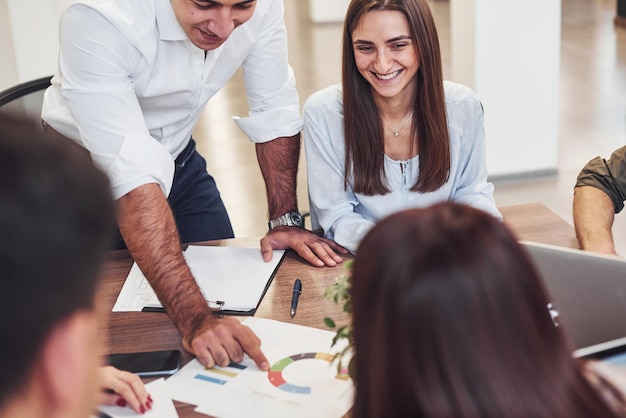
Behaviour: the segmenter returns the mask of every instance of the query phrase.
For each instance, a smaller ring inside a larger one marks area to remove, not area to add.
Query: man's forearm
[[[611,230],[614,219],[614,206],[609,196],[601,190],[591,186],[583,186],[575,188],[573,204],[573,216],[577,239],[582,249],[597,252],[615,254],[614,242]]]
[[[183,257],[175,222],[169,205],[159,186],[155,184],[146,184],[131,191],[117,201],[117,209],[118,225],[130,252],[156,293],[174,323],[184,337],[190,337],[211,312],[200,291]]]
[[[297,209],[296,186],[296,181],[300,148],[300,133],[295,136],[279,138],[265,143],[256,144],[256,150],[258,162],[265,182],[268,200],[269,216],[271,220],[291,210]]]

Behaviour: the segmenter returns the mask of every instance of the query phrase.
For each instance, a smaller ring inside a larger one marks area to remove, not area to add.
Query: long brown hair
[[[549,299],[537,272],[523,249],[503,223],[480,210],[452,202],[444,202],[431,207],[400,212],[378,223],[362,241],[355,259],[352,280],[353,328],[356,353],[356,396],[353,416],[357,418],[370,417],[531,417],[538,418],[613,417],[617,416],[583,375],[578,361],[572,357],[572,348],[561,327],[555,327],[547,308]]]
[[[420,64],[417,74],[417,86],[413,104],[414,108],[411,133],[418,146],[420,173],[411,191],[428,192],[440,188],[448,179],[450,168],[450,151],[440,50],[436,27],[427,0],[352,0],[348,8],[344,27],[342,65],[345,150],[344,187],[348,187],[350,176],[354,178],[354,191],[367,195],[385,194],[389,192],[384,171],[384,156],[383,127],[379,112],[373,98],[371,85],[360,74],[355,63],[352,34],[364,15],[369,12],[386,10],[399,11],[406,16]]]

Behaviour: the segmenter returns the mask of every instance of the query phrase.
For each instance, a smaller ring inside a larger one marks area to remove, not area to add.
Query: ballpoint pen
[[[291,304],[290,315],[292,319],[295,315],[299,298],[300,295],[302,290],[302,284],[300,279],[296,278],[294,285]]]

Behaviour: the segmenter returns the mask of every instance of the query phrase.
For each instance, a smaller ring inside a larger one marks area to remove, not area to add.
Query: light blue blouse
[[[342,92],[340,85],[334,85],[314,93],[306,102],[304,108],[304,140],[307,164],[308,186],[313,224],[322,228],[326,237],[355,252],[359,243],[376,221],[395,212],[410,208],[423,207],[442,201],[451,200],[467,204],[485,211],[502,220],[493,197],[494,186],[487,181],[486,152],[482,107],[475,93],[465,86],[446,81],[444,85],[451,150],[451,163],[449,179],[440,189],[427,193],[411,192],[410,188],[415,182],[419,173],[419,156],[405,161],[393,160],[385,155],[384,168],[390,194],[369,196],[356,193],[352,190],[353,181],[349,181],[348,190],[344,189],[344,166],[345,144],[344,138]]]

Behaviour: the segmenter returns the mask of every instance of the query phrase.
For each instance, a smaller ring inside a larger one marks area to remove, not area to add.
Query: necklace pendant
[[[394,136],[394,137],[398,137],[400,133],[401,132],[393,132]]]

